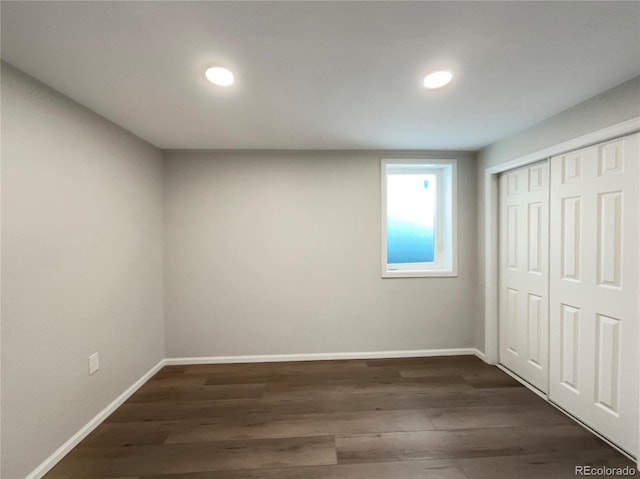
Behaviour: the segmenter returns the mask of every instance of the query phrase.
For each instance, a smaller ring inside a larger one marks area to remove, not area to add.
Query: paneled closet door
[[[560,156],[551,159],[550,233],[550,399],[632,454],[637,453],[638,415],[638,363],[639,284],[638,278],[639,260],[638,212],[639,204],[639,134],[627,137]]]
[[[499,181],[500,202],[499,313],[499,335],[500,363],[543,392],[547,392],[548,376],[548,294],[549,182],[549,166],[547,160],[503,173]]]

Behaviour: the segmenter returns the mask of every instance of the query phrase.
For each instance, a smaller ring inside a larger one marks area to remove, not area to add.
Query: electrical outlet
[[[99,356],[98,352],[97,352],[89,356],[89,375],[91,375],[95,373],[99,368]]]

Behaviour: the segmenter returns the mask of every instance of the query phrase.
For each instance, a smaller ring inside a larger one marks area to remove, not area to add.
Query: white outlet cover
[[[91,375],[95,373],[99,368],[99,355],[97,352],[89,356],[89,375]]]

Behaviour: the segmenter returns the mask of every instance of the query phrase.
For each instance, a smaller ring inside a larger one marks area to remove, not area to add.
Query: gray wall
[[[515,135],[495,143],[481,150],[478,155],[478,202],[479,208],[478,227],[479,294],[477,319],[475,327],[475,343],[477,348],[483,351],[485,334],[484,301],[484,234],[484,175],[487,168],[497,165],[586,134],[640,116],[640,76],[618,86],[575,106]]]
[[[473,155],[466,153],[402,153],[404,157],[458,158],[459,218],[459,278],[381,279],[380,158],[400,158],[396,152],[171,152],[165,156],[165,268],[167,356],[174,357],[382,351],[472,347],[476,288],[476,167]]]
[[[162,257],[162,157],[158,150],[6,64],[2,64],[2,429],[2,478],[22,479],[164,356]],[[88,356],[97,350],[100,354],[100,370],[92,376],[88,376]]]

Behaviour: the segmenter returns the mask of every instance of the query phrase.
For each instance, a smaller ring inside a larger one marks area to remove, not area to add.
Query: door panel
[[[639,134],[552,158],[550,164],[550,275],[549,314],[550,336],[549,375],[549,398],[629,452],[635,454],[637,449],[638,405],[638,325],[640,312],[638,293],[639,238],[638,233]]]
[[[561,308],[562,312],[560,330],[561,337],[560,364],[560,373],[561,383],[572,391],[579,394],[579,385],[578,381],[579,375],[579,351],[580,321],[580,310],[562,303]]]
[[[500,179],[500,314],[499,323],[500,363],[542,391],[547,392],[548,372],[548,233],[549,220],[548,213],[549,171],[548,162],[544,161],[504,173]]]

